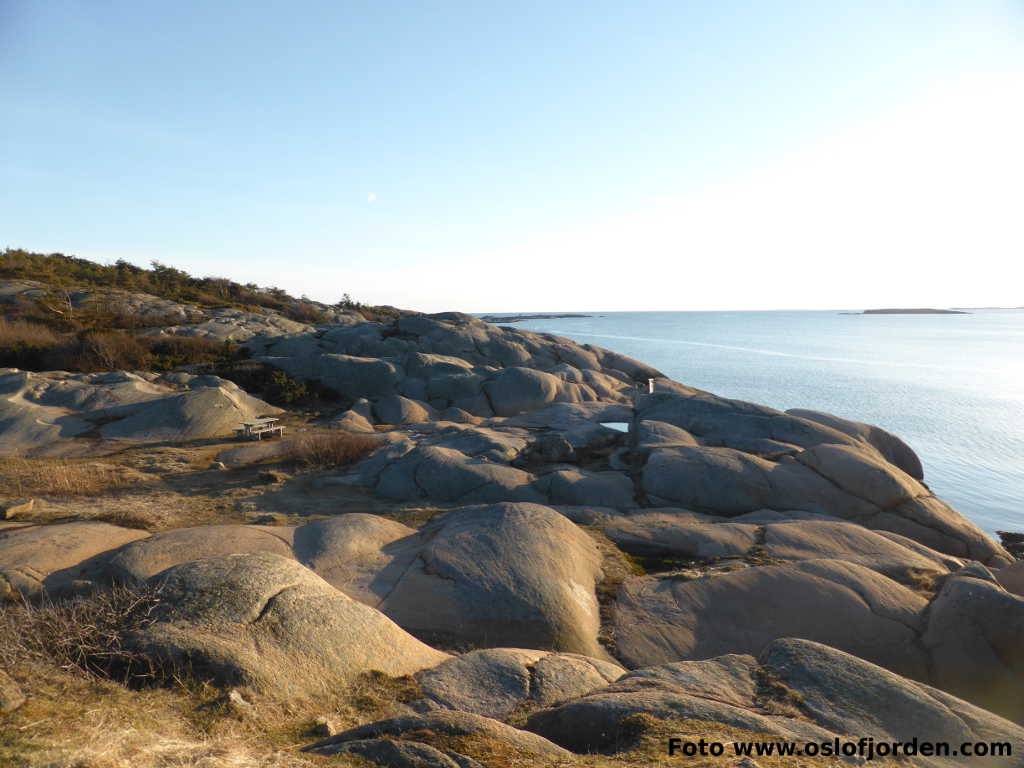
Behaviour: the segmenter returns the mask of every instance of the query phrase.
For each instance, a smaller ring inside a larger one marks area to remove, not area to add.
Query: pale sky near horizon
[[[647,0],[621,4],[602,0],[265,2],[0,0],[0,245],[146,265],[153,259],[199,274],[270,285],[332,303],[341,296],[426,310],[507,311],[773,309],[1024,305],[1024,0],[867,0],[857,3]]]

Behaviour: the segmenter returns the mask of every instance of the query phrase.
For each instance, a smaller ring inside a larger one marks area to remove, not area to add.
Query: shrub
[[[302,435],[290,441],[286,453],[287,458],[301,463],[310,469],[326,469],[353,464],[365,458],[383,443],[377,436],[352,434],[336,431],[320,432]]]
[[[45,325],[30,321],[0,319],[0,367],[13,367],[32,370],[37,370],[46,364],[60,341],[58,335]]]
[[[124,647],[123,639],[127,633],[143,629],[155,621],[157,608],[160,603],[159,589],[154,587],[134,589],[120,586],[111,589],[57,601],[46,598],[38,605],[23,601],[0,604],[0,668],[30,661],[48,662],[66,670],[79,670],[91,676],[114,679],[126,679],[130,677],[153,677],[156,667],[145,657]]]
[[[82,371],[142,370],[150,368],[151,358],[149,346],[137,337],[118,331],[94,331],[83,334],[80,341],[78,362],[75,368]]]

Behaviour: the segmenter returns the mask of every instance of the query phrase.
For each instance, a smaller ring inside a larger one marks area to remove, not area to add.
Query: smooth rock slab
[[[451,638],[486,646],[553,649],[598,657],[606,655],[596,638],[600,621],[594,587],[601,576],[601,557],[592,539],[567,519],[548,507],[520,502],[456,509],[426,526],[399,550],[407,553],[410,546],[417,548],[416,558],[380,604],[380,609],[403,627],[420,636]]]
[[[673,676],[658,673],[659,667],[643,671],[652,673],[645,677],[632,675],[555,708],[534,713],[527,721],[527,728],[575,752],[619,751],[632,743],[632,735],[623,731],[623,721],[634,715],[643,714],[660,719],[687,719],[716,723],[791,740],[831,740],[833,734],[805,720],[769,715],[760,708],[755,700],[754,676],[758,666],[754,658],[749,656],[725,656],[701,662],[686,662],[694,668],[685,672],[681,670]]]
[[[125,638],[127,646],[163,663],[190,668],[198,675],[209,676],[224,686],[250,686],[273,696],[302,697],[330,691],[373,669],[391,675],[410,674],[439,663],[449,657],[419,642],[377,611],[347,597],[300,564],[278,555],[258,553],[207,558],[176,566],[150,579],[150,583],[160,588],[160,612],[156,623]]]
[[[947,579],[928,611],[928,624],[922,640],[930,655],[933,684],[960,697],[1017,722],[1024,721],[1024,599],[1003,589],[986,572],[977,577],[966,569]]]
[[[925,652],[916,644],[925,598],[868,568],[836,560],[814,560],[791,564],[760,566],[695,580],[644,577],[627,581],[621,589],[613,612],[619,657],[633,667],[734,653],[756,654],[776,638],[798,636],[824,642],[917,679],[927,679]]]
[[[955,750],[963,742],[1010,742],[1015,754],[1024,740],[1024,728],[945,692],[905,678],[864,660],[818,643],[799,639],[782,639],[767,647],[758,660],[803,698],[802,710],[817,724],[834,732],[874,737],[878,741],[949,742]],[[1020,754],[1004,758],[990,758],[955,756],[944,758],[917,757],[911,760],[912,765],[958,768],[977,765],[986,768],[1020,766]]]
[[[575,654],[553,653],[522,649],[489,649],[475,651],[456,657],[418,675],[417,679],[425,695],[433,704],[446,709],[459,710],[497,719],[504,719],[522,706],[548,706],[586,693],[619,678],[626,671],[616,664]]]
[[[107,578],[113,582],[140,583],[171,567],[196,560],[219,555],[263,552],[291,558],[293,528],[284,526],[234,525],[216,525],[177,529],[159,533],[117,549],[104,558]]]
[[[898,437],[879,427],[845,419],[823,412],[804,409],[789,409],[785,413],[825,425],[872,445],[887,460],[917,480],[922,480],[924,475],[921,461],[911,447]]]
[[[73,581],[83,578],[93,565],[93,559],[123,544],[148,537],[147,532],[99,522],[79,521],[68,523],[40,526],[14,527],[0,531],[0,600],[13,598],[20,594],[26,597],[37,597],[45,593],[56,594],[70,587]]]

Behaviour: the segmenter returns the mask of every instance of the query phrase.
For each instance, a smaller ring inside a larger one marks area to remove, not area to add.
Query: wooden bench
[[[285,427],[276,423],[280,420],[276,418],[261,418],[253,421],[240,423],[240,426],[235,428],[235,435],[241,439],[253,439],[262,440],[263,436],[283,436]]]

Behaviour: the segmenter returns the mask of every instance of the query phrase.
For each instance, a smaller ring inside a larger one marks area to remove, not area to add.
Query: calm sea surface
[[[677,381],[727,397],[751,401],[783,410],[802,406],[881,426],[905,439],[923,459],[926,481],[932,489],[985,530],[1024,530],[1024,310],[977,310],[965,315],[844,315],[837,312],[683,312],[595,313],[594,317],[526,321],[515,324],[527,330],[549,332],[617,351],[652,365]]]

